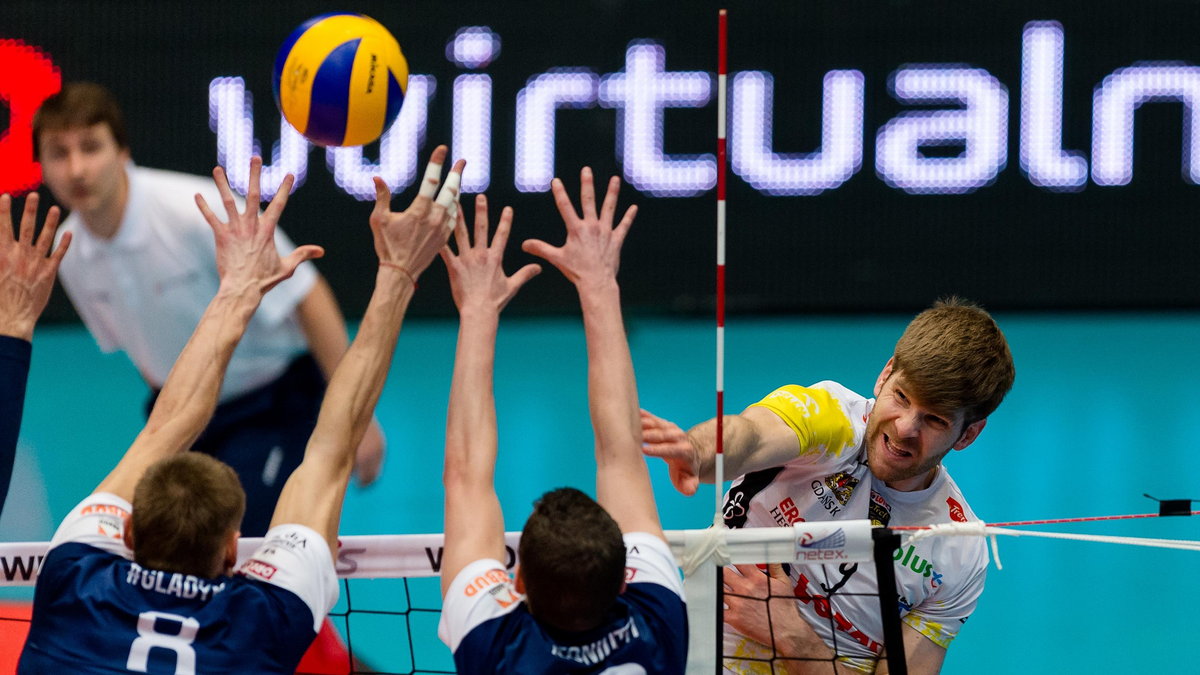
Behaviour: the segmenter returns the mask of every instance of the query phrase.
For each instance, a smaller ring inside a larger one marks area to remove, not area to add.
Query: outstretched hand
[[[457,160],[439,192],[440,175],[448,150],[446,146],[440,145],[433,151],[417,196],[406,210],[394,213],[390,207],[391,191],[380,177],[375,177],[376,201],[370,220],[376,251],[381,265],[396,268],[406,273],[414,284],[447,241],[455,223],[459,190],[465,159]]]
[[[59,265],[69,246],[71,235],[66,234],[56,249],[50,252],[60,215],[58,207],[50,208],[39,236],[34,236],[36,215],[39,198],[37,193],[30,193],[26,199],[17,237],[13,238],[12,216],[11,212],[12,200],[8,194],[0,195],[0,334],[30,340],[36,323],[48,301]]]
[[[448,246],[441,248],[441,256],[448,269],[453,298],[461,314],[465,314],[477,308],[499,313],[525,283],[542,271],[538,264],[527,264],[511,276],[505,276],[502,265],[504,250],[510,234],[513,212],[511,207],[504,207],[490,245],[488,241],[489,224],[486,197],[481,193],[476,198],[473,241],[468,232],[464,216],[460,211],[454,231],[457,255]]]
[[[640,416],[644,455],[661,458],[668,463],[670,477],[677,490],[684,495],[690,496],[696,493],[700,480],[700,464],[698,454],[685,431],[675,424],[652,414],[645,410],[640,410]]]
[[[522,249],[551,263],[578,287],[582,284],[599,283],[615,279],[619,267],[620,249],[637,213],[637,206],[630,206],[614,229],[613,222],[616,210],[620,180],[615,175],[610,179],[604,200],[598,213],[591,168],[585,167],[581,171],[581,199],[582,215],[577,214],[561,180],[556,177],[551,186],[556,205],[567,229],[567,240],[561,247],[554,247],[541,240],[532,239],[523,242]]]
[[[239,212],[225,172],[220,165],[214,169],[213,176],[228,217],[228,222],[222,222],[213,212],[202,195],[196,194],[195,199],[198,207],[213,230],[216,244],[216,262],[222,286],[238,290],[248,288],[264,294],[276,285],[291,276],[301,262],[323,256],[324,251],[320,246],[310,245],[301,246],[282,259],[275,246],[274,233],[279,218],[287,202],[294,178],[291,174],[287,175],[265,211],[260,215],[258,210],[261,199],[260,186],[261,158],[256,156],[251,159],[249,183],[244,209]]]

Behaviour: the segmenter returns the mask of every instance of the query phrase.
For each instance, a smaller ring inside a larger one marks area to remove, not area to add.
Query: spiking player
[[[597,502],[570,487],[552,491],[540,497],[522,532],[515,583],[505,573],[502,511],[494,489],[497,436],[492,380],[495,342],[501,310],[524,283],[540,270],[530,264],[508,278],[500,267],[513,212],[506,208],[489,247],[486,199],[477,198],[473,243],[460,216],[456,231],[457,254],[444,253],[461,322],[448,415],[445,461],[445,549],[442,573],[443,611],[439,634],[453,651],[458,673],[683,673],[688,634],[681,582],[659,521],[645,460],[641,456],[636,385],[622,320],[617,280],[620,248],[637,212],[633,206],[613,228],[619,182],[614,176],[597,214],[592,174],[586,167],[581,176],[582,217],[577,215],[560,180],[553,180],[552,191],[567,228],[567,242],[559,248],[531,239],[522,248],[551,262],[576,286],[582,308],[588,354],[589,401],[595,437]]]
[[[923,525],[976,519],[941,460],[951,451],[971,446],[1012,385],[1015,373],[1007,342],[991,317],[979,307],[951,299],[921,313],[909,324],[874,385],[875,399],[867,399],[834,382],[783,386],[739,414],[724,418],[724,454],[728,475],[739,475],[724,498],[724,520],[729,527],[787,526],[804,520],[870,519],[880,525]],[[873,566],[845,565],[791,565],[786,576],[780,566],[772,566],[770,578],[749,565],[726,571],[725,656],[752,657],[760,661],[726,659],[726,669],[741,673],[772,673],[770,660],[774,655],[819,661],[779,661],[791,673],[830,672],[830,658],[837,667],[872,672],[881,654],[883,638]],[[896,570],[900,596],[905,652],[910,673],[938,673],[949,645],[975,607],[983,586],[988,556],[981,538],[937,537],[897,553]],[[699,481],[713,481],[715,419],[684,432],[677,426],[643,411],[642,428],[647,454],[667,460],[677,490],[694,495]],[[772,602],[769,622],[764,599],[769,584],[787,600]]]
[[[263,215],[258,215],[260,159],[253,159],[245,210],[240,213],[221,168],[213,171],[230,221],[222,223],[198,194],[197,202],[214,232],[221,285],[172,371],[143,431],[96,491],[73,510],[54,535],[37,582],[31,628],[18,670],[22,673],[292,673],[338,595],[333,555],[344,494],[354,465],[354,451],[366,429],[385,380],[404,315],[420,275],[447,240],[463,162],[457,163],[434,203],[445,146],[435,150],[420,191],[408,211],[392,213],[388,188],[376,178],[377,199],[370,221],[379,262],[375,288],[357,336],[332,377],[302,463],[285,483],[264,544],[231,577],[245,498],[233,469],[205,454],[184,452],[204,427],[215,406],[225,366],[264,294],[305,260],[322,254],[320,247],[303,246],[281,260],[272,235],[293,180],[289,175]]]

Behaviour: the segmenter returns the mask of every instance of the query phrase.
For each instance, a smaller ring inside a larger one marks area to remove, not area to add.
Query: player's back
[[[154,673],[291,673],[314,635],[312,610],[297,595],[274,585],[239,575],[208,579],[145,568],[118,555],[82,543],[69,542],[53,549],[46,557],[36,588],[32,624],[19,667],[21,674],[54,672],[105,673],[143,672]]]

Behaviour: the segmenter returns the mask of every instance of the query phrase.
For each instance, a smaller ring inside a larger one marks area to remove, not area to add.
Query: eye
[[[894,390],[896,399],[902,403],[907,404],[908,402],[908,398],[906,394],[898,388]]]
[[[927,417],[927,423],[932,427],[941,430],[949,428],[949,422],[945,419],[941,417],[931,415]]]

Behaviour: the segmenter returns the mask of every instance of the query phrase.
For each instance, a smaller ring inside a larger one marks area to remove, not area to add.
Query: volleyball
[[[320,146],[357,146],[373,142],[385,132],[399,114],[408,82],[408,65],[397,41],[382,24],[365,15],[350,13],[331,13],[313,17],[296,28],[280,47],[274,67],[273,86],[277,105],[285,119],[306,138]]]

